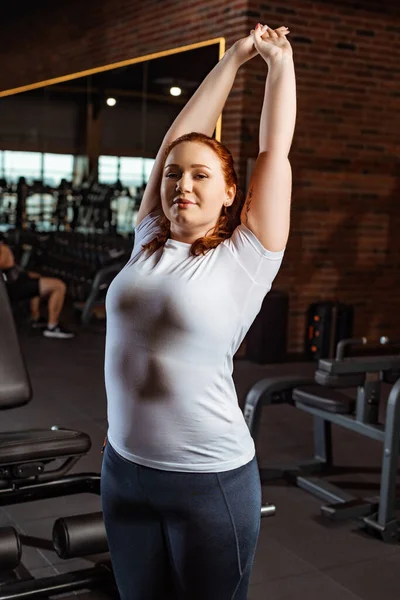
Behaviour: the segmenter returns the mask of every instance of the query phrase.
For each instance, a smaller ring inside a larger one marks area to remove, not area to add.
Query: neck
[[[191,229],[190,231],[171,225],[170,231],[169,238],[176,241],[192,244],[198,239],[206,236],[206,235],[209,230],[204,230],[204,228],[198,229],[197,230]]]

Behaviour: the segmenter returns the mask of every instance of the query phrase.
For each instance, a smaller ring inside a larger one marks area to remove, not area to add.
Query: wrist
[[[293,59],[293,55],[289,54],[284,54],[265,58],[264,59],[267,64],[269,69],[277,70],[288,65],[292,66],[294,62]]]
[[[226,51],[223,57],[224,60],[237,70],[247,61],[241,61],[235,51],[235,48],[233,44],[227,51]]]

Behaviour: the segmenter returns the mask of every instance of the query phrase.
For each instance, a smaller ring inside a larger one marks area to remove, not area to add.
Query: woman
[[[261,307],[280,266],[289,231],[291,172],[288,156],[294,129],[296,105],[293,58],[285,27],[274,31],[259,24],[250,36],[235,43],[209,74],[168,131],[159,152],[140,207],[131,259],[110,286],[107,298],[107,331],[105,368],[109,428],[102,469],[102,506],[113,567],[122,600],[182,599],[187,600],[245,600],[260,527],[261,487],[253,442],[238,404],[232,377],[232,358]],[[211,137],[239,67],[259,52],[269,67],[260,126],[260,149],[245,205],[240,199],[231,154]]]

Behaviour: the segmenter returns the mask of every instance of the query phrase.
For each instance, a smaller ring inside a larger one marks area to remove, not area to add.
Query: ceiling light
[[[116,104],[116,99],[111,97],[107,99],[106,102],[108,106],[115,106]]]
[[[174,86],[170,88],[170,94],[173,96],[180,96],[182,92],[181,88],[179,87]]]

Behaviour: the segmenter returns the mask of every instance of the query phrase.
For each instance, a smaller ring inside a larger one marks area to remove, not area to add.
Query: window
[[[151,159],[134,157],[99,156],[99,183],[115,183],[119,178],[123,186],[132,187],[140,187],[143,183],[147,183],[154,163],[156,159]]]
[[[144,159],[145,167],[145,182],[147,183],[149,179],[153,166],[155,162],[155,159]]]
[[[10,182],[17,182],[20,176],[22,176],[26,178],[28,182],[31,181],[41,179],[42,173],[42,153],[35,152],[4,151],[4,177]]]
[[[62,178],[66,179],[70,181],[73,175],[73,167],[74,159],[73,155],[54,154],[48,153],[9,151],[5,150],[0,153],[0,175],[12,183],[16,183],[21,176],[25,177],[28,183],[32,183],[35,180],[43,180],[44,184],[49,185],[55,188],[58,187]]]
[[[0,177],[6,178],[8,182],[16,183],[21,176],[25,177],[29,185],[34,180],[43,180],[44,184],[56,188],[60,185],[61,179],[72,180],[74,171],[74,159],[73,155],[49,153],[9,151],[0,151]],[[114,184],[119,178],[123,185],[129,187],[140,187],[143,183],[147,183],[154,164],[155,159],[135,157],[99,156],[99,183]]]
[[[44,154],[43,173],[43,180],[44,184],[54,187],[58,187],[63,178],[71,182],[73,175],[73,163],[74,159],[72,155],[53,154],[47,153]]]
[[[143,165],[144,161],[142,158],[120,157],[120,178],[123,185],[128,186],[141,186],[143,182],[144,176],[144,172]]]
[[[5,178],[5,165],[4,152],[1,152],[0,150],[0,174],[1,178]]]
[[[98,173],[99,183],[114,184],[119,177],[119,157],[115,156],[99,156]]]

